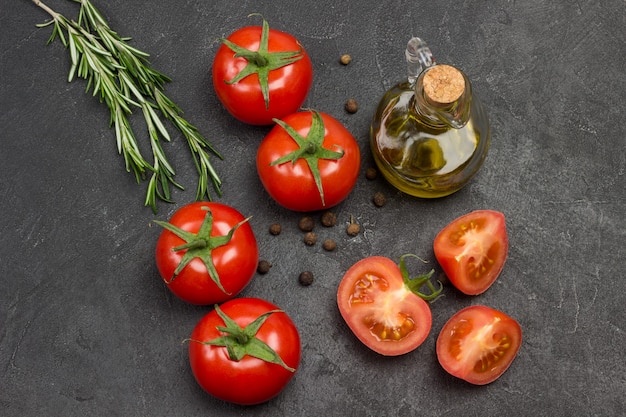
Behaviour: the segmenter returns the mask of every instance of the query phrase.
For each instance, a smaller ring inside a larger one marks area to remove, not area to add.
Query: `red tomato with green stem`
[[[477,210],[462,216],[454,220],[438,233],[434,241],[434,255],[452,284],[463,293],[470,295],[480,294],[487,290],[497,278],[503,269],[508,253],[508,239],[504,214],[500,212],[491,210]]]
[[[189,341],[189,356],[192,372],[199,385],[212,396],[230,402],[243,405],[251,405],[266,402],[280,393],[292,378],[299,367],[301,355],[301,345],[299,333],[294,323],[286,313],[270,302],[255,298],[238,298],[226,302],[203,317],[196,325]]]
[[[450,374],[475,385],[484,385],[492,382],[499,378],[510,366],[519,351],[522,340],[522,332],[519,323],[514,319],[502,312],[486,306],[474,305],[463,309],[451,317],[441,330],[436,343],[436,349],[438,360],[443,368]]]
[[[433,272],[413,278],[409,278],[405,258],[412,255],[403,255],[398,265],[386,257],[374,256],[363,259],[352,266],[345,274],[338,288],[337,301],[341,315],[357,338],[370,349],[385,356],[397,356],[413,351],[424,342],[430,332],[432,324],[432,316],[430,308],[426,300],[434,300],[442,291],[441,283],[437,289],[430,280]],[[426,286],[429,290],[428,295],[419,290]]]
[[[196,202],[184,206],[174,213],[169,222],[154,221],[164,228],[156,243],[156,261],[159,272],[166,285],[176,296],[189,303],[200,305],[219,303],[234,297],[245,288],[255,274],[258,263],[259,252],[255,236],[247,218],[230,206],[213,202]]]
[[[277,124],[270,131],[259,145],[256,162],[258,174],[264,187],[273,199],[285,208],[298,212],[314,211],[332,207],[344,200],[354,188],[360,169],[360,148],[352,134],[338,121],[330,115],[315,111],[304,111],[291,114],[281,120],[275,120]]]
[[[239,29],[223,40],[214,59],[212,69],[213,86],[220,101],[233,116],[243,122],[255,125],[265,125],[272,124],[274,118],[281,118],[298,110],[305,101],[313,81],[313,68],[309,55],[297,39],[290,34],[269,28],[268,22],[264,18],[262,26],[250,26]]]

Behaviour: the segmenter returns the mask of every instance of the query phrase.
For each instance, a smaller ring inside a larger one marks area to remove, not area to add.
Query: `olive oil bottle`
[[[459,190],[474,176],[481,166],[489,148],[491,133],[487,114],[481,103],[472,93],[471,83],[462,71],[450,65],[436,64],[428,46],[420,38],[413,38],[408,42],[406,53],[408,68],[408,79],[387,91],[380,102],[372,122],[370,132],[370,144],[376,164],[387,181],[401,191],[417,197],[434,198],[446,196]]]

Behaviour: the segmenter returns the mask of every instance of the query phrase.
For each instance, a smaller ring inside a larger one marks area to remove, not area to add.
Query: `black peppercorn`
[[[385,205],[386,201],[385,195],[381,192],[376,192],[373,197],[372,200],[375,206],[377,207],[381,207]]]
[[[272,265],[271,263],[265,260],[260,260],[258,264],[257,271],[260,274],[264,274],[268,273]]]
[[[304,286],[308,286],[312,284],[314,279],[313,273],[309,271],[305,271],[299,274],[299,283]]]

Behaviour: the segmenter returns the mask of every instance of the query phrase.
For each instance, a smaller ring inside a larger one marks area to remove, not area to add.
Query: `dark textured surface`
[[[67,83],[68,55],[59,42],[45,46],[50,30],[34,27],[48,16],[29,1],[2,1],[0,17],[0,125],[3,133],[0,154],[0,411],[1,415],[238,416],[496,416],[624,415],[626,411],[625,315],[626,170],[626,4],[622,1],[473,1],[407,2],[390,0],[354,2],[230,1],[95,1],[115,30],[152,55],[154,66],[174,78],[166,92],[183,107],[186,116],[224,153],[225,161],[214,162],[224,181],[222,201],[251,216],[262,256],[274,264],[269,274],[256,277],[242,295],[265,298],[284,308],[299,326],[303,344],[302,367],[282,394],[267,404],[248,408],[229,405],[207,396],[192,378],[183,341],[208,308],[189,306],[174,298],[159,279],[152,255],[159,230],[150,221],[163,220],[194,197],[195,173],[181,137],[165,147],[188,191],[175,193],[175,205],[161,205],[157,216],[142,205],[145,183],[138,187],[117,154],[106,108],[85,92],[84,81]],[[279,208],[262,189],[254,168],[255,148],[268,129],[242,126],[223,111],[210,85],[209,71],[219,38],[256,21],[245,16],[260,11],[273,27],[294,33],[311,53],[316,77],[306,105],[333,115],[349,128],[362,145],[364,170],[373,163],[367,145],[369,120],[382,93],[405,76],[404,48],[411,35],[426,39],[438,61],[458,65],[472,78],[475,91],[489,109],[493,132],[492,148],[481,172],[463,191],[444,199],[426,202],[398,193],[382,180],[370,182],[362,174],[352,195],[335,209],[341,225],[319,231],[320,238],[333,237],[340,245],[335,253],[302,244],[297,214]],[[466,298],[447,285],[444,297],[433,304],[433,332],[419,349],[400,358],[383,358],[361,345],[342,321],[334,301],[338,282],[349,266],[364,256],[381,255],[395,259],[410,251],[434,262],[431,245],[437,231],[456,216],[483,207],[506,213],[511,245],[507,264],[497,283],[483,295]],[[448,376],[437,363],[434,349],[437,332],[454,312],[470,304],[489,304],[520,320],[525,341],[512,367],[496,383],[478,388]],[[49,0],[49,5],[70,17],[76,16],[76,6],[69,1]],[[362,226],[363,234],[349,239],[343,229],[351,214]],[[307,268],[317,277],[311,287],[300,287],[296,277]],[[357,99],[361,110],[350,116],[342,107],[349,96]],[[370,197],[378,190],[387,194],[387,206],[374,208]],[[275,238],[266,232],[269,224],[279,221],[284,232]],[[354,62],[344,67],[337,62],[342,53],[351,53]]]

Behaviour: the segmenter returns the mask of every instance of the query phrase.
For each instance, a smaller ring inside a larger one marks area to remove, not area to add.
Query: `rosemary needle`
[[[89,0],[70,0],[80,4],[78,21],[70,20],[56,12],[39,0],[32,0],[35,4],[47,12],[53,19],[37,27],[54,26],[48,44],[58,38],[65,47],[69,49],[71,62],[68,78],[70,82],[76,77],[87,80],[87,89],[110,109],[110,124],[114,127],[118,152],[123,155],[127,172],[133,172],[138,183],[150,174],[144,204],[157,212],[157,199],[171,203],[170,186],[184,188],[174,180],[175,171],[168,161],[161,144],[161,140],[170,141],[170,136],[162,120],[166,119],[178,129],[186,139],[199,177],[195,200],[210,199],[209,180],[219,196],[221,196],[221,181],[210,160],[210,154],[223,158],[205,137],[201,135],[195,127],[183,118],[181,109],[164,94],[163,87],[171,79],[151,67],[148,54],[128,44],[129,38],[123,38],[113,31],[103,16]],[[147,130],[153,157],[151,164],[144,158],[129,119],[133,109],[141,109]]]

